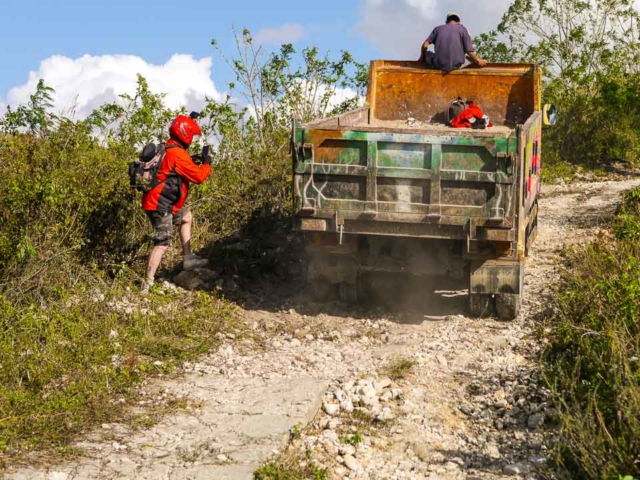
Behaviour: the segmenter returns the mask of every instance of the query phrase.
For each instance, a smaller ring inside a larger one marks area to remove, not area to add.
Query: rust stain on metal
[[[448,73],[424,68],[417,62],[385,62],[374,65],[370,96],[372,110],[371,114],[374,119],[389,120],[411,117],[422,121],[444,123],[444,112],[452,101],[458,97],[474,100],[497,125],[515,125],[524,122],[538,107],[537,78],[533,65],[528,68],[503,66],[499,67],[473,70],[465,70]]]

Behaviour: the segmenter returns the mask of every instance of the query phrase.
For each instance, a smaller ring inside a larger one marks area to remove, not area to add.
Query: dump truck
[[[554,106],[541,106],[542,71],[538,66],[527,64],[490,64],[484,68],[470,68],[447,73],[427,68],[417,61],[372,61],[365,107],[334,117],[303,124],[294,120],[292,136],[295,226],[307,239],[307,276],[312,292],[319,298],[339,297],[345,301],[357,301],[362,294],[361,278],[371,272],[393,275],[469,277],[469,312],[474,316],[493,316],[507,320],[517,317],[522,300],[525,259],[537,234],[543,124],[553,124]],[[485,129],[451,128],[445,121],[447,109],[458,97],[477,103],[494,125]]]

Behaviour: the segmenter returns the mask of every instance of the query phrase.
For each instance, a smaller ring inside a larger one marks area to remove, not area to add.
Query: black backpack
[[[130,163],[129,168],[129,172],[130,186],[141,192],[146,193],[150,191],[158,185],[157,175],[161,165],[165,157],[167,148],[171,148],[172,146],[165,147],[163,144],[158,145],[154,143],[150,143],[144,147],[138,159]]]
[[[468,108],[469,101],[465,101],[460,97],[459,97],[451,103],[449,107],[445,112],[446,122],[450,126],[452,121],[456,119],[462,112]]]

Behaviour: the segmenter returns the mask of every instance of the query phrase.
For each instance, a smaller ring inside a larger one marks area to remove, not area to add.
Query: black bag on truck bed
[[[459,97],[452,102],[449,107],[445,112],[446,122],[448,126],[451,126],[452,121],[456,119],[462,112],[468,108],[469,101],[464,101],[461,97]]]

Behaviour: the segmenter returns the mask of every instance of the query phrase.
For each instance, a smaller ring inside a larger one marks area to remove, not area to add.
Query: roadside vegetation
[[[80,120],[52,113],[53,90],[42,80],[28,103],[10,108],[0,120],[0,467],[28,451],[64,451],[74,436],[97,425],[122,418],[138,383],[150,376],[169,373],[183,361],[201,355],[214,346],[219,332],[242,333],[232,305],[218,292],[185,292],[159,283],[147,297],[140,295],[138,283],[143,273],[151,230],[139,204],[139,195],[128,186],[127,167],[144,143],[165,140],[168,122],[177,112],[165,108],[162,95],[151,93],[144,78],[139,78],[137,91],[96,109],[89,118]],[[208,100],[201,117],[207,136],[215,142],[215,176],[192,193],[189,200],[196,219],[192,243],[199,251],[227,267],[224,243],[259,225],[262,233],[275,230],[288,219],[290,202],[289,119],[293,114],[305,120],[350,108],[359,101],[357,75],[361,68],[345,51],[335,60],[311,48],[297,54],[290,45],[273,54],[263,53],[253,42],[248,30],[237,35],[237,52],[227,61],[238,78],[223,101]],[[264,256],[263,236],[255,236],[249,254],[256,253],[248,265],[254,272],[274,268],[274,256]],[[164,266],[170,270],[180,261],[176,242]],[[341,104],[332,103],[337,87],[354,93]]]
[[[640,271],[640,189],[625,193],[623,204],[613,221],[610,231],[603,233],[591,243],[565,253],[561,284],[557,287],[545,322],[543,372],[560,415],[561,426],[556,445],[557,465],[572,479],[596,479],[640,478]],[[479,36],[480,53],[490,60],[536,62],[545,68],[544,103],[556,103],[559,112],[558,125],[544,131],[543,181],[569,180],[587,172],[603,175],[638,168],[640,160],[640,22],[638,9],[631,0],[515,0],[504,15],[498,30]]]
[[[545,70],[543,102],[557,104],[559,115],[556,127],[545,130],[543,180],[553,182],[560,178],[570,180],[577,174],[587,171],[602,175],[621,169],[637,168],[640,161],[640,20],[640,13],[632,0],[515,0],[504,14],[502,21],[495,31],[480,35],[476,41],[480,55],[492,61],[536,62]]]
[[[393,380],[399,380],[404,379],[410,375],[413,369],[417,364],[417,362],[401,356],[398,356],[383,369],[381,373],[387,376]]]
[[[313,463],[313,452],[309,451],[305,456],[283,456],[262,466],[254,472],[254,480],[328,480],[330,477],[330,472],[326,469],[317,468]]]
[[[547,343],[543,358],[544,375],[560,414],[561,424],[556,450],[559,465],[575,479],[610,479],[628,475],[640,478],[640,322],[640,187],[625,193],[623,204],[613,221],[611,232],[604,233],[587,246],[578,248],[566,254],[561,283],[555,293],[552,310],[547,319],[545,339]]]

